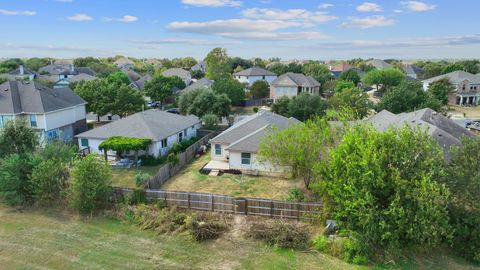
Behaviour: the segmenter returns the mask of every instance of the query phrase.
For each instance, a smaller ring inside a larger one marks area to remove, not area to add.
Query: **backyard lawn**
[[[454,117],[463,118],[463,117],[467,118],[480,119],[480,106],[473,107],[469,107],[454,105],[450,105],[449,108],[449,113],[451,113]]]
[[[338,259],[315,252],[302,252],[272,248],[261,243],[244,240],[229,236],[205,243],[198,243],[180,236],[158,236],[149,231],[142,231],[135,226],[123,223],[116,219],[100,217],[86,220],[75,215],[55,210],[16,210],[0,204],[0,269],[7,269],[321,269],[370,269],[366,267],[360,267],[347,264]],[[439,254],[434,257],[410,261],[401,265],[399,269],[477,269],[460,260],[444,254]]]
[[[157,165],[159,166],[141,166],[138,170],[137,168],[123,169],[117,168],[113,168],[113,174],[112,185],[118,187],[122,187],[135,188],[136,186],[134,178],[138,171],[140,171],[143,173],[147,173],[152,177],[157,173],[159,169],[162,165]]]
[[[162,186],[162,189],[177,191],[202,192],[229,195],[239,197],[251,197],[275,199],[282,200],[286,198],[289,190],[294,187],[302,188],[304,182],[300,180],[277,178],[269,177],[226,174],[219,176],[210,176],[202,174],[198,171],[210,161],[210,155],[207,154],[197,159]]]

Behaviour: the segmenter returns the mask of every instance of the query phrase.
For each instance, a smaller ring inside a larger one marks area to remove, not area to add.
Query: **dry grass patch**
[[[269,177],[225,174],[221,176],[210,176],[202,174],[198,171],[211,160],[208,154],[197,159],[171,179],[161,189],[177,191],[200,192],[222,194],[240,197],[253,197],[275,199],[282,200],[286,198],[288,194],[288,190],[294,187],[302,188],[304,183],[300,180]]]
[[[157,173],[159,169],[162,165],[157,165],[159,166],[141,166],[139,169],[135,168],[126,169],[126,168],[122,169],[118,168],[113,168],[113,172],[112,185],[117,187],[121,187],[136,188],[136,186],[134,178],[137,173],[138,172],[147,173],[152,177]]]

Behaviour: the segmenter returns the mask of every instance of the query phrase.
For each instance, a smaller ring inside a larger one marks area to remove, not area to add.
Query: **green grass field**
[[[253,242],[232,237],[226,237],[206,243],[198,243],[183,237],[175,236],[158,236],[149,231],[142,231],[132,225],[123,223],[113,218],[100,218],[85,219],[59,210],[16,210],[0,204],[0,269],[348,269],[368,269],[370,268],[349,265],[338,259],[315,252],[302,252],[272,248],[261,243]],[[409,261],[398,268],[409,269],[476,269],[459,260],[439,253],[433,258]]]
[[[113,171],[112,185],[117,187],[121,187],[136,188],[136,186],[134,178],[138,171],[141,171],[142,173],[146,173],[153,177],[154,176],[155,176],[159,169],[162,165],[157,165],[159,166],[143,166],[138,169],[136,168],[132,168],[128,169],[124,168],[120,169],[121,168],[116,168],[112,169]]]

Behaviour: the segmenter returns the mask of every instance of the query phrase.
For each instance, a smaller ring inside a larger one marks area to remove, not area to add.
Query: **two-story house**
[[[269,85],[277,78],[277,75],[274,73],[259,67],[253,67],[248,69],[247,69],[233,74],[234,78],[240,82],[243,83],[248,84],[246,85],[251,86],[255,81],[262,80],[266,81]]]
[[[139,155],[148,154],[156,157],[166,155],[170,149],[175,144],[197,136],[197,130],[201,128],[201,121],[194,115],[184,116],[154,109],[140,112],[102,126],[77,135],[79,145],[80,149],[89,148],[91,153],[103,154],[103,151],[99,149],[99,145],[104,141],[114,136],[143,139],[150,139],[152,142],[145,153],[143,150]],[[106,155],[114,156],[117,154],[110,150]]]
[[[449,104],[456,105],[465,105],[476,106],[480,104],[480,73],[475,75],[464,71],[456,71],[438,76],[422,81],[424,90],[427,91],[430,85],[435,82],[440,80],[445,79],[449,80],[453,87],[455,88],[453,93],[449,97]]]
[[[277,99],[283,96],[294,97],[302,93],[319,94],[320,90],[320,83],[313,78],[304,74],[288,72],[280,76],[271,83],[270,94],[270,98]]]
[[[16,69],[7,73],[1,74],[0,73],[0,77],[5,78],[11,80],[21,80],[25,79],[32,80],[38,75],[35,72],[27,68],[26,68],[22,65],[21,65]]]
[[[31,127],[37,131],[39,139],[41,143],[56,139],[71,143],[75,135],[87,130],[86,115],[86,102],[69,88],[59,89],[52,89],[30,81],[8,81],[0,85],[0,129],[10,120],[19,119],[23,119],[28,122]]]

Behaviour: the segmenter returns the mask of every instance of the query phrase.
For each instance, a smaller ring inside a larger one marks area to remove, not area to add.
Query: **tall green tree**
[[[226,49],[219,48],[215,48],[211,51],[210,51],[205,59],[205,61],[207,68],[206,76],[207,78],[215,81],[228,78],[231,76],[230,71],[229,59],[227,54]]]
[[[400,84],[405,78],[405,74],[401,71],[395,68],[387,68],[389,69],[375,70],[369,71],[365,76],[363,80],[368,85],[376,85],[380,87],[379,91],[386,92],[391,88]]]
[[[442,108],[442,104],[428,93],[424,91],[421,83],[417,81],[404,81],[399,85],[393,88],[388,92],[384,94],[381,100],[377,105],[377,110],[381,110],[385,109],[393,113],[411,112],[412,111],[417,110],[428,107],[436,111],[440,111]]]
[[[181,113],[186,115],[191,114],[201,117],[210,114],[216,115],[219,120],[222,117],[228,117],[230,113],[230,109],[231,101],[226,94],[219,94],[214,92],[210,89],[206,88],[199,88],[193,90],[186,93],[181,94],[179,101],[179,108]]]
[[[155,75],[151,80],[146,82],[144,90],[146,95],[150,97],[152,100],[161,102],[161,108],[166,98],[172,96],[174,88],[182,89],[186,87],[184,82],[179,78],[175,76],[170,77],[166,77],[161,75]]]
[[[33,169],[39,161],[36,157],[28,153],[16,154],[16,153],[7,156],[0,160],[0,201],[3,201],[11,205],[18,205],[26,203],[32,199],[32,194],[29,185],[29,180]]]
[[[333,79],[331,72],[326,65],[317,62],[312,61],[307,63],[302,67],[302,70],[304,74],[312,77],[316,80],[322,84],[329,80]]]
[[[442,105],[447,105],[448,103],[449,98],[449,94],[453,92],[455,88],[453,86],[451,82],[447,79],[441,79],[443,80],[436,81],[429,85],[429,89],[428,90],[431,95],[435,98],[440,101]]]
[[[357,87],[351,87],[344,90],[340,92],[336,92],[329,100],[329,104],[334,108],[338,110],[345,108],[352,111],[354,119],[350,119],[348,120],[362,119],[367,116],[369,111],[373,106],[367,94],[361,89]]]
[[[40,68],[49,65],[50,61],[50,59],[46,58],[41,58],[33,57],[35,58],[30,58],[25,61],[25,66],[30,69],[34,71],[38,71],[39,69]]]
[[[444,173],[444,155],[442,150],[424,130],[414,129],[408,126],[398,130],[391,129],[384,132],[378,131],[372,127],[359,125],[351,128],[343,138],[338,146],[331,152],[329,162],[317,165],[315,170],[320,179],[313,188],[325,199],[334,219],[342,223],[342,227],[359,235],[364,244],[372,249],[380,247],[390,249],[418,246],[427,247],[436,247],[451,236],[447,207],[449,192],[447,188],[437,181]]]
[[[13,154],[18,154],[22,155],[24,154],[33,152],[38,145],[38,138],[34,130],[27,125],[26,121],[16,119],[14,120],[8,121],[0,131],[0,158]]]
[[[241,101],[245,100],[245,88],[243,84],[236,80],[231,78],[227,78],[229,79],[221,79],[214,82],[212,86],[212,90],[217,93],[220,94],[226,94],[231,101],[232,105],[240,105]]]
[[[349,81],[353,83],[356,86],[360,83],[361,79],[358,73],[355,69],[348,69],[340,74],[338,78],[339,81]]]
[[[122,118],[134,113],[141,111],[145,104],[145,100],[143,96],[139,91],[135,90],[130,87],[126,85],[122,85],[116,89],[115,99],[113,106],[111,110],[111,114],[118,115]]]
[[[327,102],[321,99],[320,95],[313,95],[306,93],[302,93],[297,96],[292,98],[288,106],[288,109],[290,116],[302,121],[313,118],[317,116],[323,116],[328,106]]]
[[[289,109],[289,105],[291,100],[290,98],[286,96],[283,96],[279,98],[275,100],[275,101],[272,105],[272,112],[286,117],[290,117]]]
[[[36,203],[43,205],[51,205],[62,202],[65,198],[67,190],[69,174],[68,168],[63,162],[58,159],[49,159],[41,162],[34,168],[33,168],[31,176],[29,180],[29,188]]]
[[[257,99],[264,98],[268,98],[270,95],[270,87],[268,83],[264,80],[256,80],[250,87],[250,92],[253,97],[253,98]]]

